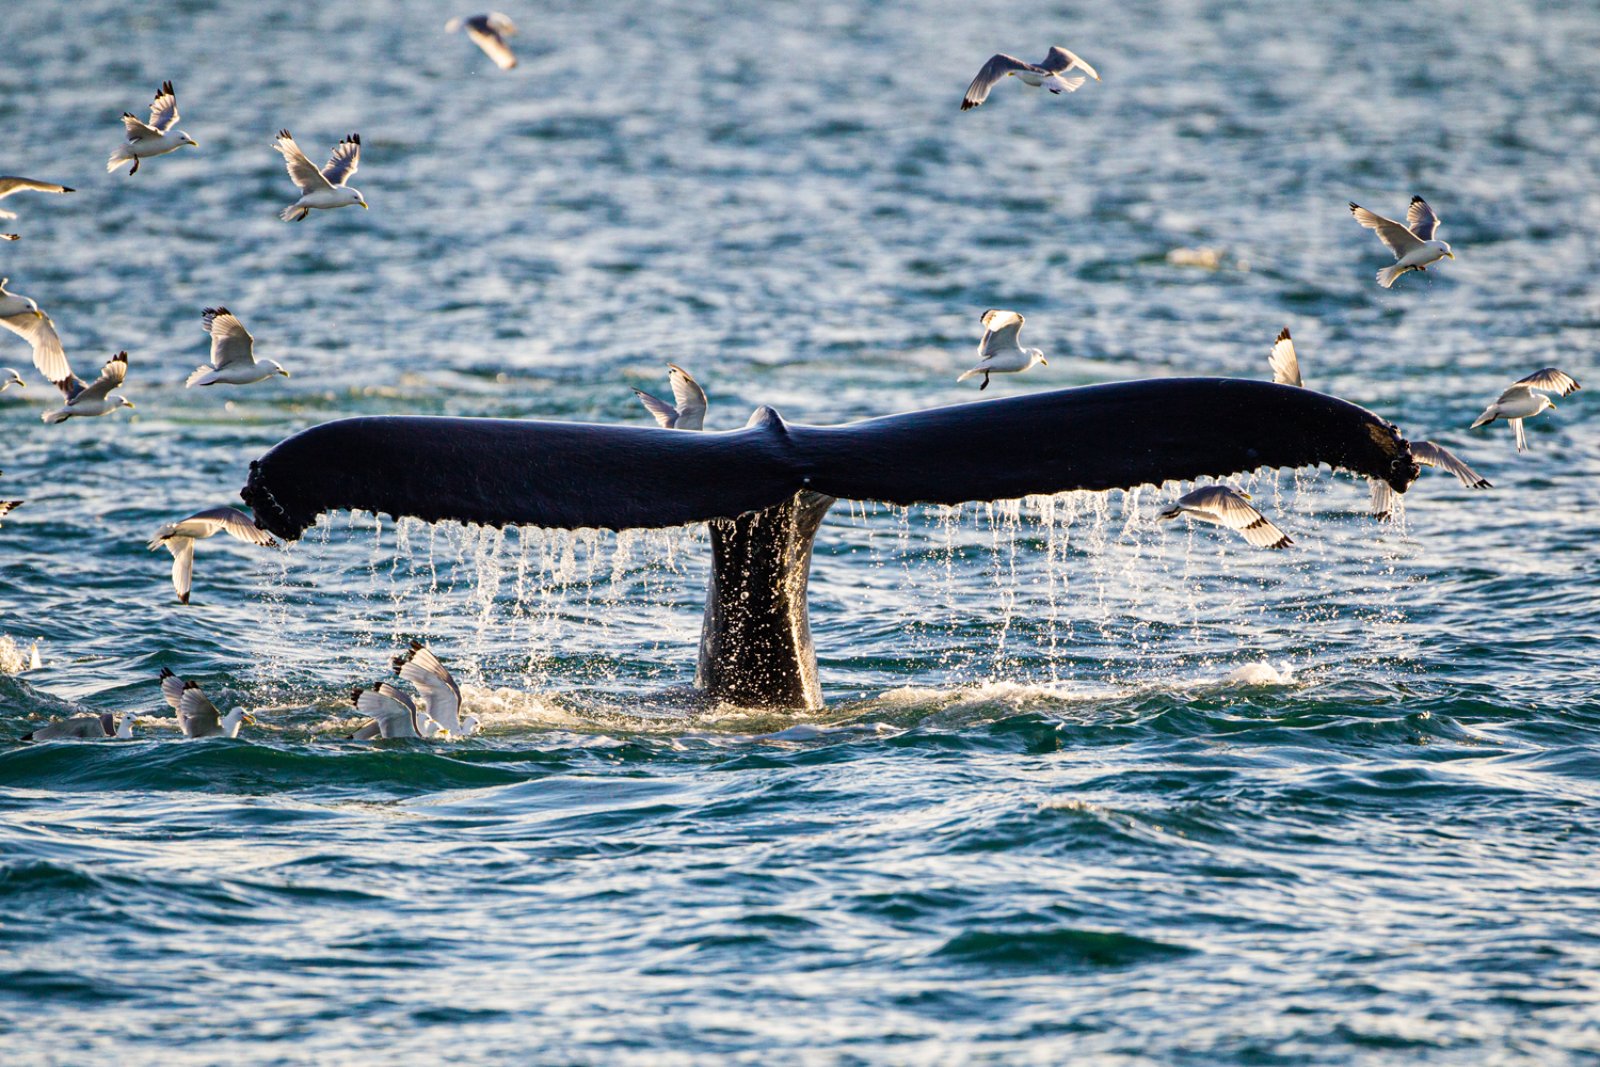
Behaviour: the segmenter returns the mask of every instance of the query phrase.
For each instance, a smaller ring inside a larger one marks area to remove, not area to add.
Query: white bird
[[[420,642],[412,641],[408,652],[396,656],[393,665],[396,675],[417,687],[423,698],[425,714],[436,723],[440,730],[457,737],[468,736],[475,732],[479,724],[477,717],[460,715],[461,699],[460,687],[448,670],[430,649]]]
[[[1250,495],[1227,485],[1213,485],[1197,489],[1179,498],[1173,506],[1161,512],[1159,517],[1164,520],[1175,519],[1184,514],[1240,532],[1249,543],[1257,547],[1280,549],[1293,543],[1291,539],[1249,503]]]
[[[1273,371],[1275,383],[1299,387],[1303,385],[1294,345],[1288,328],[1284,327],[1277,337],[1269,357],[1269,363]]]
[[[69,194],[76,191],[72,187],[15,176],[0,176],[0,201],[20,191],[36,191],[60,194]],[[0,219],[13,219],[17,217],[13,212],[0,210]],[[15,235],[4,235],[11,239],[16,239]]]
[[[187,387],[221,384],[244,385],[262,381],[277,375],[289,377],[290,373],[273,360],[256,361],[253,352],[253,337],[233,314],[224,307],[203,309],[203,327],[211,338],[211,361],[209,366],[201,366],[191,373],[185,383]]]
[[[992,373],[1020,373],[1037,364],[1049,365],[1042,351],[1036,348],[1024,348],[1020,345],[1019,334],[1025,320],[1022,315],[1014,311],[990,309],[981,317],[985,332],[978,347],[980,363],[957,377],[958,383],[982,374],[984,380],[979,391],[987,388]]]
[[[1563,397],[1582,388],[1575,379],[1556,368],[1550,367],[1536,371],[1513,384],[1470,425],[1472,429],[1502,418],[1507,420],[1513,428],[1518,452],[1526,451],[1526,438],[1523,420],[1558,406],[1544,393],[1551,392]]]
[[[469,39],[475,44],[502,70],[509,70],[517,66],[517,59],[505,38],[517,34],[517,28],[508,16],[500,12],[489,12],[470,16],[451,19],[445,26],[446,32],[453,33],[465,29]]]
[[[0,367],[0,375],[5,379],[0,382],[0,392],[13,385],[26,389],[26,382],[15,369],[7,367]]]
[[[1450,450],[1430,441],[1417,441],[1410,444],[1412,457],[1419,465],[1440,469],[1455,475],[1463,486],[1475,489],[1493,489],[1492,483],[1478,474]],[[1369,479],[1371,494],[1371,514],[1380,521],[1389,519],[1394,513],[1397,496],[1388,484],[1378,479]]]
[[[1015,76],[1027,86],[1046,89],[1055,94],[1075,91],[1085,83],[1084,77],[1065,77],[1073,69],[1081,70],[1090,77],[1098,81],[1100,77],[1095,69],[1069,50],[1056,46],[1051,48],[1045,59],[1039,64],[1031,64],[1007,54],[995,54],[984,65],[966,90],[961,107],[963,111],[982,105],[994,86],[1007,76]]]
[[[1379,271],[1376,279],[1383,288],[1391,288],[1401,275],[1410,270],[1425,271],[1427,265],[1446,257],[1455,259],[1449,243],[1433,239],[1440,221],[1421,196],[1414,196],[1409,206],[1405,225],[1378,215],[1352,202],[1348,206],[1358,224],[1374,231],[1397,260],[1396,265]]]
[[[282,211],[279,217],[285,221],[300,221],[308,215],[311,209],[334,209],[358,204],[366,209],[368,205],[359,191],[344,184],[358,169],[361,143],[359,135],[352,133],[336,146],[327,165],[319,171],[310,161],[286,129],[280,131],[273,147],[283,155],[289,175],[302,194],[299,200]]]
[[[237,738],[241,724],[257,725],[255,718],[242,707],[235,707],[224,717],[193,680],[182,682],[176,709],[179,724],[186,738],[197,738],[215,736]],[[162,681],[163,694],[171,704],[168,677],[176,678],[163,668]]]
[[[30,646],[28,670],[37,670],[42,669],[43,664],[39,649],[39,644],[42,638],[36,638]]]
[[[708,406],[707,396],[694,378],[679,366],[669,363],[669,381],[675,402],[669,403],[639,389],[633,389],[636,395],[662,428],[698,431],[702,429]]]
[[[422,736],[419,727],[417,710],[410,696],[385,681],[370,689],[356,689],[352,695],[352,703],[357,710],[374,718],[376,728],[375,735],[384,738],[418,738]],[[370,739],[375,733],[370,726],[355,734],[356,739]]]
[[[146,546],[152,551],[165,546],[173,556],[172,580],[181,604],[188,604],[191,590],[195,540],[208,538],[223,530],[242,542],[254,545],[272,547],[277,544],[269,534],[257,526],[253,518],[231,507],[223,506],[201,511],[178,521],[160,526]]]
[[[121,385],[127,373],[127,352],[116,353],[102,368],[100,375],[93,383],[87,385],[80,379],[69,373],[66,379],[55,383],[66,399],[64,406],[41,416],[43,421],[50,424],[61,423],[74,416],[85,417],[103,416],[120,407],[134,408],[134,403],[110,391]]]
[[[0,326],[27,340],[31,345],[34,365],[48,381],[57,384],[69,377],[71,373],[59,337],[49,316],[41,310],[33,299],[5,290],[10,278],[0,278]]]
[[[163,83],[152,102],[148,124],[127,111],[123,113],[122,119],[127,139],[112,152],[107,164],[107,172],[114,172],[123,164],[131,162],[130,176],[138,171],[142,159],[166,154],[186,145],[198,147],[198,143],[185,132],[175,128],[179,118],[175,92],[170,80]]]
[[[0,233],[0,240],[11,241],[16,241],[20,240],[20,235],[9,233]],[[0,217],[4,215],[4,213],[0,213]]]
[[[124,713],[119,724],[111,713],[104,713],[97,715],[78,716],[53,722],[22,735],[21,741],[38,741],[56,739],[99,739],[112,738],[120,740],[131,739],[133,727],[136,717],[135,713]]]

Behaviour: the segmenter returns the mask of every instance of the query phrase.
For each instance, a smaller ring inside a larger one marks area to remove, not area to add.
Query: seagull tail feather
[[[1377,271],[1377,280],[1379,285],[1387,289],[1392,287],[1398,279],[1408,268],[1397,265]]]
[[[58,424],[67,420],[70,416],[65,410],[50,411],[41,416],[43,422],[50,424]]]
[[[119,145],[111,154],[108,160],[106,168],[108,173],[112,173],[125,164],[134,162],[135,158],[127,145]]]
[[[309,209],[298,205],[291,205],[283,210],[279,216],[281,220],[288,222],[293,222],[303,220],[309,213]]]

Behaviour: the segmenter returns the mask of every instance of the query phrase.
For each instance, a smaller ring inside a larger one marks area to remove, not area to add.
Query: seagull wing
[[[0,176],[0,200],[17,192],[27,190],[56,193],[69,193],[76,190],[62,185],[13,176]]]
[[[1545,392],[1551,392],[1563,397],[1582,388],[1573,377],[1554,367],[1546,367],[1517,381],[1512,388],[1522,387]]]
[[[103,367],[98,378],[70,399],[74,400],[102,400],[123,383],[127,372],[127,352],[116,353]]]
[[[1269,362],[1274,374],[1273,382],[1300,387],[1303,384],[1296,353],[1289,329],[1285,326],[1278,336],[1269,356]]]
[[[1419,196],[1413,196],[1407,211],[1406,228],[1421,241],[1432,240],[1439,224],[1438,218],[1423,198]]]
[[[1492,484],[1479,475],[1451,451],[1430,441],[1412,442],[1411,450],[1413,459],[1420,464],[1437,468],[1455,475],[1463,486],[1478,489],[1492,488]]]
[[[203,309],[203,327],[211,338],[211,362],[214,368],[220,369],[231,364],[254,365],[253,346],[253,337],[233,314],[224,307]]]
[[[160,134],[165,134],[175,125],[179,117],[175,92],[170,80],[164,82],[155,96],[151,107],[148,127]]]
[[[1021,314],[1007,310],[990,309],[981,317],[985,332],[979,346],[979,360],[992,359],[997,355],[1020,347],[1018,336],[1025,320]]]
[[[466,31],[468,36],[501,70],[508,70],[517,66],[517,58],[504,38],[505,31],[496,24],[493,16],[480,16],[466,21]],[[511,32],[516,32],[513,25]]]
[[[189,737],[202,737],[221,733],[219,710],[202,693],[195,682],[189,681],[185,685],[178,709],[178,716],[182,730]]]
[[[358,169],[361,144],[359,134],[352,133],[336,145],[327,164],[322,170],[321,175],[332,186],[342,186]]]
[[[1214,522],[1241,533],[1251,545],[1266,548],[1282,548],[1292,543],[1291,539],[1245,499],[1242,494],[1228,486],[1208,486],[1194,491],[1179,500],[1179,504],[1208,517]]]
[[[1039,71],[1035,66],[1008,54],[996,54],[987,61],[967,88],[960,110],[967,110],[980,105],[984,102],[996,83],[1006,76],[1020,70],[1031,71]]]
[[[161,133],[130,113],[124,112],[122,118],[125,128],[126,140],[131,143],[143,140],[160,138]]]
[[[1388,520],[1393,514],[1399,497],[1388,484],[1380,479],[1368,479],[1370,490],[1370,510],[1373,517],[1380,521]],[[1415,447],[1413,445],[1413,455],[1416,459]]]
[[[449,671],[428,647],[418,642],[413,642],[408,662],[414,664],[447,686],[459,697],[459,687]]]
[[[192,577],[195,543],[194,538],[184,537],[175,537],[165,540],[165,545],[173,557],[172,572],[171,576],[175,591],[181,604],[188,604],[192,586]]]
[[[16,334],[29,342],[32,347],[34,365],[50,382],[58,385],[73,376],[52,320],[46,315],[38,315],[28,312],[23,314],[0,319],[0,326]]]
[[[163,668],[160,677],[160,684],[163,697],[172,708],[176,711],[180,710],[181,700],[185,685],[184,680],[176,675],[169,669]]]
[[[708,405],[705,392],[688,372],[674,364],[669,364],[669,381],[674,395],[679,427],[685,429],[701,429]]]
[[[1038,65],[1040,70],[1060,74],[1075,69],[1081,70],[1090,77],[1098,81],[1100,77],[1095,69],[1070,50],[1057,46],[1053,46],[1044,60]]]
[[[670,429],[675,428],[679,417],[677,409],[665,401],[641,390],[634,388],[634,392],[644,406],[655,418],[659,426]]]
[[[1398,261],[1412,251],[1421,246],[1422,241],[1408,229],[1397,222],[1377,215],[1352,202],[1349,206],[1353,217],[1363,227],[1374,230]]]
[[[295,142],[288,130],[280,130],[273,147],[283,155],[289,175],[303,195],[319,191],[326,191],[332,187],[321,171],[314,166]]]

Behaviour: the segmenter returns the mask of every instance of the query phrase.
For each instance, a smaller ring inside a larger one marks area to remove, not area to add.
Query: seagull
[[[639,389],[633,389],[636,395],[662,428],[701,431],[708,404],[705,392],[690,374],[677,365],[669,363],[669,380],[675,403],[669,403]]]
[[[31,343],[34,366],[52,383],[58,383],[70,377],[71,373],[59,337],[49,316],[41,310],[33,299],[5,291],[10,278],[0,278],[0,325]]]
[[[1213,485],[1197,489],[1179,498],[1173,506],[1161,512],[1159,517],[1164,520],[1175,519],[1185,513],[1203,521],[1225,526],[1241,533],[1250,544],[1257,547],[1280,549],[1293,543],[1291,539],[1249,503],[1250,495],[1227,485]]]
[[[21,736],[22,741],[39,741],[57,739],[96,739],[113,738],[124,741],[133,737],[132,730],[136,717],[135,713],[124,713],[119,726],[113,714],[104,713],[97,715],[86,715],[53,722]]]
[[[0,392],[13,385],[26,389],[26,382],[15,369],[7,367],[0,367],[0,375],[5,379],[0,381]]]
[[[20,240],[20,235],[8,233],[0,233],[0,240],[11,241],[16,241]],[[0,217],[6,217],[4,213],[0,213]]]
[[[359,191],[344,184],[358,170],[360,151],[360,136],[352,133],[336,146],[327,165],[320,171],[312,164],[286,129],[280,131],[274,146],[284,157],[289,175],[302,194],[298,201],[281,212],[279,217],[285,221],[299,221],[305,219],[311,209],[332,209],[358,204],[366,209],[368,205]]]
[[[1292,385],[1298,387],[1303,385],[1294,345],[1288,328],[1284,327],[1276,338],[1269,357],[1269,362],[1274,374],[1273,381],[1278,384]]]
[[[1493,489],[1492,483],[1480,476],[1462,460],[1447,448],[1429,441],[1418,441],[1410,444],[1412,457],[1419,465],[1438,468],[1455,475],[1464,487],[1476,489]],[[1386,483],[1378,479],[1368,479],[1371,490],[1371,513],[1379,522],[1393,517],[1397,497],[1393,489]]]
[[[517,60],[505,38],[517,34],[517,28],[508,16],[499,11],[451,19],[445,26],[446,32],[453,33],[465,29],[469,39],[475,44],[502,70],[509,70],[517,66]]]
[[[87,417],[103,416],[120,407],[134,408],[134,403],[110,391],[121,385],[127,373],[127,352],[116,353],[102,368],[100,376],[89,386],[69,372],[66,379],[55,383],[67,400],[64,406],[41,416],[43,421],[50,424],[61,423],[74,416]]]
[[[1506,419],[1513,428],[1518,452],[1526,451],[1526,438],[1523,420],[1558,406],[1544,393],[1551,392],[1563,397],[1582,388],[1570,375],[1556,368],[1548,367],[1535,372],[1515,382],[1470,425],[1473,429],[1501,418]]]
[[[114,172],[125,163],[132,162],[131,175],[137,173],[142,159],[166,154],[186,145],[198,147],[198,143],[185,132],[174,128],[179,118],[175,92],[170,80],[162,84],[151,105],[149,123],[143,122],[131,113],[124,112],[122,118],[126,133],[126,141],[114,150],[107,163],[107,172]]]
[[[1358,224],[1375,231],[1380,239],[1396,258],[1396,265],[1379,271],[1375,277],[1383,288],[1391,288],[1402,274],[1410,270],[1425,271],[1427,265],[1446,257],[1455,259],[1449,243],[1433,239],[1440,221],[1422,197],[1414,196],[1409,204],[1405,226],[1378,215],[1352,202],[1348,206]]]
[[[163,695],[176,712],[179,725],[186,738],[197,738],[213,736],[237,737],[242,724],[257,725],[256,719],[242,707],[235,706],[225,717],[204,695],[196,682],[182,680],[164,667],[160,676]]]
[[[165,546],[173,556],[172,580],[180,602],[187,605],[190,598],[195,540],[208,538],[221,531],[225,531],[237,539],[258,546],[276,547],[277,543],[269,534],[258,527],[253,518],[231,507],[223,506],[198,512],[176,522],[163,525],[155,533],[146,546],[152,551]]]
[[[1017,373],[1029,369],[1036,363],[1049,365],[1041,349],[1021,348],[1019,334],[1025,320],[1022,315],[1014,311],[990,309],[985,312],[981,320],[985,330],[978,349],[980,358],[979,364],[958,377],[957,383],[981,375],[984,379],[979,391],[987,388],[991,373]]]
[[[0,176],[0,201],[21,191],[36,191],[60,194],[69,194],[76,191],[72,187],[15,176]],[[13,212],[0,210],[0,219],[13,219],[17,217]],[[9,239],[16,240],[15,235],[4,235]]]
[[[39,650],[39,644],[42,638],[36,638],[30,646],[28,670],[37,670],[42,669],[43,665]]]
[[[418,738],[422,736],[419,731],[417,710],[409,695],[386,682],[382,682],[370,689],[356,689],[352,695],[352,703],[357,710],[374,718],[375,723],[356,733],[356,739],[369,739],[374,736],[385,738]],[[376,725],[375,734],[371,726]]]
[[[0,518],[2,518],[15,509],[23,505],[26,502],[22,500],[0,500]],[[0,475],[3,475],[3,471],[0,471]]]
[[[253,355],[253,337],[233,314],[224,307],[203,309],[203,327],[211,337],[211,365],[198,367],[186,380],[186,387],[220,384],[244,385],[262,381],[277,375],[289,377],[290,373],[274,361],[266,360],[258,362]]]
[[[995,85],[1007,76],[1015,75],[1027,86],[1047,89],[1054,94],[1077,91],[1086,81],[1083,77],[1064,77],[1074,69],[1081,70],[1090,77],[1098,81],[1100,77],[1095,69],[1069,50],[1056,46],[1051,48],[1045,59],[1038,65],[1028,63],[1008,54],[996,54],[985,63],[967,89],[961,107],[963,111],[982,105]]]
[[[393,661],[394,672],[401,678],[412,683],[422,694],[426,714],[442,732],[459,737],[468,736],[476,731],[480,720],[470,715],[463,719],[460,715],[461,692],[458,684],[432,651],[420,642],[412,641],[408,652],[396,656]]]

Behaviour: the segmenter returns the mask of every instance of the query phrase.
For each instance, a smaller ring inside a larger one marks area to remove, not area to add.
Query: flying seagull
[[[1398,261],[1395,265],[1376,272],[1377,281],[1384,288],[1391,288],[1402,274],[1410,270],[1425,271],[1427,265],[1444,258],[1455,258],[1448,243],[1433,238],[1440,221],[1421,196],[1414,196],[1409,206],[1405,225],[1375,214],[1353,202],[1349,204],[1350,211],[1359,224],[1374,231]]]
[[[57,424],[75,416],[84,417],[103,416],[120,407],[134,408],[134,404],[120,395],[110,392],[123,383],[128,369],[127,352],[116,353],[102,368],[99,377],[91,384],[86,385],[82,380],[69,372],[66,379],[55,383],[66,399],[63,407],[46,413],[40,417],[48,424]]]
[[[41,310],[33,299],[5,291],[10,278],[0,278],[0,326],[16,334],[29,342],[32,348],[34,366],[50,381],[56,384],[70,377],[71,373],[59,337],[49,316]]]
[[[60,194],[68,194],[76,191],[72,187],[15,176],[0,176],[0,201],[21,191],[36,191]],[[13,219],[17,217],[15,213],[0,209],[0,219]],[[16,235],[3,235],[8,239],[15,240]]]
[[[249,544],[272,547],[277,544],[269,534],[259,528],[251,517],[231,507],[223,506],[201,511],[178,521],[160,526],[146,546],[152,551],[165,546],[173,556],[172,581],[180,602],[187,605],[190,598],[195,540],[208,538],[221,531],[225,531],[237,539]]]
[[[22,735],[21,741],[38,741],[58,739],[99,739],[112,738],[124,740],[133,738],[132,730],[136,717],[135,713],[124,713],[119,727],[113,714],[105,713],[97,715],[86,715],[53,722]]]
[[[26,388],[26,382],[15,369],[7,367],[0,367],[0,388],[0,392],[4,392],[6,388],[15,385],[21,388]]]
[[[505,38],[517,34],[517,28],[508,16],[500,12],[489,12],[470,16],[454,18],[446,24],[445,31],[452,33],[465,29],[468,38],[475,44],[502,70],[509,70],[517,66],[517,59]]]
[[[708,404],[706,395],[693,376],[679,366],[669,363],[669,381],[675,401],[669,403],[639,389],[634,389],[635,394],[662,428],[701,431]]]
[[[368,205],[359,191],[344,184],[358,169],[361,144],[359,134],[351,133],[336,146],[327,165],[318,171],[295,142],[287,129],[281,130],[273,147],[284,156],[289,175],[302,194],[297,202],[284,209],[279,216],[283,221],[299,221],[305,219],[311,209],[334,209],[358,204],[366,209]]]
[[[1532,373],[1513,384],[1470,425],[1473,429],[1503,418],[1513,427],[1518,452],[1526,451],[1526,438],[1523,420],[1558,406],[1545,393],[1552,393],[1564,397],[1582,388],[1575,379],[1557,368],[1549,367]]]
[[[460,687],[448,670],[430,649],[419,641],[411,641],[408,651],[395,657],[392,663],[396,674],[416,687],[423,697],[423,710],[441,732],[458,737],[468,736],[476,731],[479,723],[475,716],[460,717],[461,695]]]
[[[1173,506],[1161,512],[1159,517],[1164,520],[1175,519],[1184,514],[1240,532],[1251,545],[1264,548],[1281,549],[1293,543],[1291,539],[1249,503],[1250,495],[1227,485],[1213,485],[1197,489],[1179,498]]]
[[[157,92],[151,106],[148,124],[127,111],[122,114],[127,139],[112,152],[107,164],[107,172],[114,172],[125,163],[132,162],[130,176],[138,171],[142,159],[166,154],[186,145],[198,147],[198,143],[185,132],[175,128],[179,118],[176,97],[171,81],[165,81]]]
[[[1478,474],[1450,450],[1430,441],[1418,441],[1410,444],[1412,458],[1420,465],[1440,469],[1455,475],[1463,486],[1474,489],[1493,489],[1492,483]],[[1378,479],[1369,479],[1372,516],[1381,521],[1393,516],[1397,496],[1388,484]]]
[[[1303,385],[1294,345],[1288,328],[1284,327],[1277,337],[1269,356],[1269,363],[1273,371],[1273,382],[1299,387]]]
[[[1049,365],[1043,352],[1036,348],[1024,348],[1020,345],[1019,334],[1025,320],[1023,316],[1015,311],[991,309],[985,312],[981,320],[985,331],[978,348],[980,363],[958,376],[957,383],[980,375],[984,378],[979,391],[987,388],[992,373],[1018,373],[1029,369],[1036,363]]]
[[[187,387],[221,384],[244,385],[262,381],[277,375],[289,377],[289,372],[272,360],[257,361],[253,354],[253,337],[226,307],[203,309],[203,327],[211,338],[211,362],[209,366],[201,366],[191,373],[185,383]]]
[[[2,518],[26,502],[23,500],[0,500],[0,518]],[[3,475],[3,471],[0,471],[0,475]]]
[[[1075,91],[1085,83],[1085,77],[1065,77],[1073,69],[1082,70],[1085,74],[1098,81],[1100,77],[1095,69],[1069,50],[1055,45],[1039,65],[1028,63],[1008,54],[996,54],[987,61],[967,88],[961,107],[963,111],[982,105],[995,85],[1008,76],[1015,76],[1023,83],[1031,87],[1044,88],[1055,94]]]

